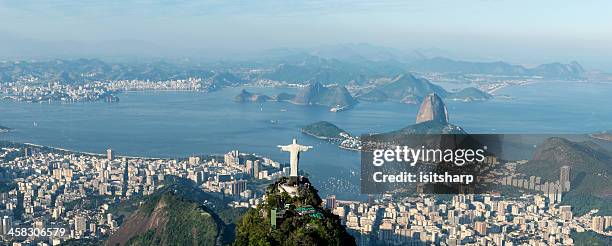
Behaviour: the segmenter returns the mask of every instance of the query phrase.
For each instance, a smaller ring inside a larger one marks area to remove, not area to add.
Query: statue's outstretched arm
[[[307,151],[312,148],[314,147],[311,146],[300,146],[299,150],[302,151]]]

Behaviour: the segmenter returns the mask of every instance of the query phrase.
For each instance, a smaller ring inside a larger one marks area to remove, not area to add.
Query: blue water
[[[301,143],[315,146],[313,150],[302,155],[301,167],[311,175],[316,186],[324,194],[336,194],[343,198],[354,198],[359,192],[359,154],[338,148],[334,145],[301,134],[298,129],[302,126],[320,120],[330,121],[354,134],[389,131],[401,128],[414,122],[418,106],[395,103],[360,103],[354,109],[339,113],[330,113],[326,108],[299,106],[286,103],[236,103],[231,100],[239,93],[240,88],[231,88],[212,93],[182,92],[133,92],[120,95],[121,103],[36,104],[20,102],[0,101],[0,124],[16,130],[0,135],[0,139],[34,143],[81,151],[102,153],[108,147],[120,154],[135,156],[174,157],[202,154],[224,153],[234,149],[249,153],[257,153],[284,162],[288,161],[287,154],[278,150],[275,146],[288,143],[295,137]],[[554,83],[550,82],[504,88],[497,93],[510,95],[513,99],[496,99],[484,102],[447,102],[451,122],[464,128],[469,132],[488,133],[585,133],[612,129],[612,84]],[[248,89],[272,95],[288,89]]]

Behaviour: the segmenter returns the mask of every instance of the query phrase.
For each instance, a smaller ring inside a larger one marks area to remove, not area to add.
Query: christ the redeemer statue
[[[290,153],[290,177],[296,177],[298,176],[299,158],[299,153],[302,152],[308,151],[313,146],[305,146],[297,144],[297,143],[296,139],[293,139],[293,143],[289,145],[284,146],[280,145],[278,147],[283,151],[291,152]]]

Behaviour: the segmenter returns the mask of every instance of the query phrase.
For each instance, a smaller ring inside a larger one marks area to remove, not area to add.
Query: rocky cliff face
[[[416,118],[416,124],[429,121],[433,121],[444,124],[448,124],[448,112],[446,107],[444,103],[440,97],[437,94],[433,93],[426,96],[423,100]]]
[[[460,127],[449,123],[448,114],[447,110],[441,98],[436,93],[431,93],[423,98],[423,100],[416,118],[416,124],[410,125],[401,129],[389,132],[371,135],[366,138],[361,139],[364,145],[376,146],[379,144],[383,144],[391,143],[395,145],[410,145],[414,144],[415,137],[412,135],[419,134],[468,134]]]
[[[176,194],[169,190],[162,193],[155,194],[151,197],[133,214],[122,224],[120,228],[111,235],[105,245],[217,245],[221,240],[221,232],[225,225],[221,219],[209,209],[205,206]]]

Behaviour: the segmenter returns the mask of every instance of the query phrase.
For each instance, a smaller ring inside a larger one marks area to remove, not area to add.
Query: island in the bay
[[[269,101],[273,100],[273,98],[259,93],[254,93],[250,92],[245,89],[243,89],[236,97],[235,95],[234,101],[239,102],[257,102],[257,103]]]
[[[345,86],[333,85],[326,86],[320,83],[313,83],[300,88],[296,94],[281,93],[274,96],[269,96],[257,93],[251,93],[244,89],[233,100],[237,102],[255,102],[259,103],[269,101],[287,102],[298,105],[324,106],[330,108],[330,111],[335,112],[348,109],[355,105],[357,102],[351,95]]]
[[[329,107],[331,112],[337,112],[349,109],[360,101],[376,102],[389,101],[400,103],[415,104],[423,102],[429,94],[435,94],[450,100],[471,101],[478,101],[491,99],[493,96],[474,87],[468,87],[456,92],[449,92],[439,86],[432,83],[425,79],[417,78],[411,74],[406,73],[373,85],[354,86],[352,93],[344,86],[334,84],[332,85],[326,85],[316,82],[300,88],[296,95],[284,93],[274,96],[269,96],[257,93],[253,93],[243,89],[234,99],[234,101],[241,102],[255,102],[259,103],[269,101],[284,101],[299,105],[312,105]]]
[[[321,139],[331,141],[341,141],[351,136],[349,133],[330,122],[326,121],[320,121],[308,125],[301,128],[301,132],[308,135]]]

